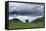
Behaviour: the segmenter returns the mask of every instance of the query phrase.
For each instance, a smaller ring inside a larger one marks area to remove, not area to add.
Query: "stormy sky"
[[[14,18],[18,18],[24,22],[25,22],[26,18],[27,19],[30,21],[31,21],[39,17],[45,16],[44,15],[44,5],[42,4],[31,4],[25,3],[21,3],[9,2],[9,20]]]

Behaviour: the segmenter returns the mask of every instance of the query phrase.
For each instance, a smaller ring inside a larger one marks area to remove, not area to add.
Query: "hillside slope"
[[[17,18],[15,18],[11,20],[8,21],[13,22],[23,22]]]
[[[38,18],[32,21],[31,23],[32,23],[43,22],[41,21],[45,22],[45,18],[43,16],[42,18]]]

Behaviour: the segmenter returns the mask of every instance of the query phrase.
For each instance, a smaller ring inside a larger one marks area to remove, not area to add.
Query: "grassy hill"
[[[30,28],[43,28],[44,26],[45,19],[44,21],[45,18],[43,16],[42,18],[38,18],[33,21],[29,23],[30,22],[25,23],[27,22],[24,23],[18,19],[16,18],[9,21],[9,29],[18,29],[21,28],[19,29],[23,28],[23,29],[27,28],[25,29]]]
[[[23,22],[21,21],[17,18],[15,18],[9,21],[10,22]]]
[[[42,18],[38,18],[32,21],[31,23],[33,23],[44,22],[45,20],[45,18],[43,16]]]

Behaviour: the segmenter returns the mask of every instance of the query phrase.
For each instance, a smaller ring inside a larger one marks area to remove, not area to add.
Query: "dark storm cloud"
[[[35,16],[40,16],[44,15],[44,5],[40,4],[41,5],[35,4],[30,4],[18,3],[9,3],[9,15],[13,14],[12,15],[14,14],[19,15],[24,15]]]

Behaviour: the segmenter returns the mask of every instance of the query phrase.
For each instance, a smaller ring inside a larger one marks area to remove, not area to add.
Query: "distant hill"
[[[32,23],[43,22],[41,21],[45,22],[45,17],[41,17],[43,18],[38,18],[32,21],[31,23]]]
[[[23,22],[17,18],[15,18],[9,21],[19,22]]]
[[[45,17],[41,17],[43,18],[38,18],[32,21],[31,23],[32,23],[43,22],[41,21],[45,22]],[[17,18],[15,18],[9,21],[16,22],[23,22]],[[27,21],[26,20],[26,22],[27,22]]]

